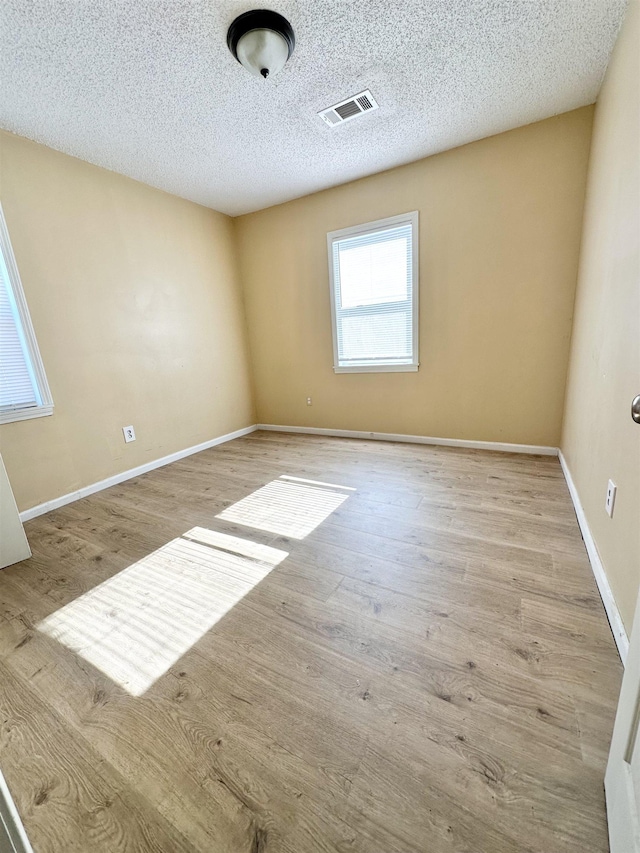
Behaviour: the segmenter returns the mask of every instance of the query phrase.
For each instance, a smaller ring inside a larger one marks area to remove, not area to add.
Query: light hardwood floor
[[[603,774],[622,671],[558,462],[555,458],[256,432],[127,482],[26,523],[34,558],[0,572],[0,764],[37,853],[147,853],[606,853]],[[304,535],[321,514],[333,509],[323,522]],[[229,608],[223,616],[216,609],[221,595]]]

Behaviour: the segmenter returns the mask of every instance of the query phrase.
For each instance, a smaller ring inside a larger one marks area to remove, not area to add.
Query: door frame
[[[9,853],[33,853],[33,849],[29,841],[2,773],[0,771],[0,850]]]

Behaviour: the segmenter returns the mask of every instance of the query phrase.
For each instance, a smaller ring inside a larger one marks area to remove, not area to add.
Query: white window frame
[[[27,366],[31,374],[36,392],[37,406],[22,406],[0,409],[0,424],[53,415],[54,406],[26,301],[1,204],[0,205],[0,249],[8,275],[9,297],[13,302],[18,318],[18,333],[21,337],[27,353]]]
[[[419,251],[418,247],[419,235],[419,215],[417,210],[406,213],[330,232],[327,235],[332,328],[334,359],[334,370],[335,374],[348,373],[414,372],[419,370]],[[412,226],[412,361],[405,364],[387,364],[353,365],[343,366],[339,364],[338,342],[336,312],[336,287],[334,271],[333,246],[335,242],[343,239],[362,235],[408,223]]]

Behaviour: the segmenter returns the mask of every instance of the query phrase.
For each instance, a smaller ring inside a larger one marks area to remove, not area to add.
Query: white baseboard
[[[259,430],[353,438],[466,448],[526,454],[558,456],[574,507],[592,569],[621,659],[625,664],[629,646],[629,641],[602,562],[588,524],[577,490],[562,452],[556,447],[494,442],[348,430],[267,424],[254,424],[141,465],[28,509],[20,513],[20,520],[24,522],[92,494],[183,458]]]
[[[308,427],[284,426],[268,424],[259,424],[250,426],[168,455],[125,471],[25,510],[20,513],[20,520],[24,522],[92,494],[188,456],[253,432],[258,429],[262,430],[344,437],[459,447],[518,453],[557,455],[557,448],[553,447],[441,438],[347,430],[337,430]]]
[[[468,440],[411,435],[309,427],[291,426],[267,424],[258,424],[256,429],[260,430],[354,438],[384,441],[400,442],[444,446],[528,454],[557,456],[558,451],[557,447]]]
[[[608,581],[604,566],[600,557],[574,482],[563,454],[559,451],[559,459],[572,500],[582,535],[596,582],[623,665],[625,665],[629,647],[629,642],[621,616]]]
[[[112,476],[28,509],[20,513],[20,520],[24,522],[75,501],[150,471],[191,455],[254,432],[258,428],[255,424],[218,437],[176,452]]]

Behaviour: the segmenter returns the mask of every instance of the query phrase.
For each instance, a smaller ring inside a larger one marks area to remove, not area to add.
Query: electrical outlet
[[[609,480],[608,483],[606,499],[605,506],[606,511],[611,518],[613,515],[614,507],[617,489],[617,487],[612,480]]]
[[[125,442],[128,443],[136,440],[135,431],[133,426],[129,425],[122,428]]]
[[[312,399],[311,397],[307,397],[306,403],[307,401],[307,406],[311,406],[312,404]]]

